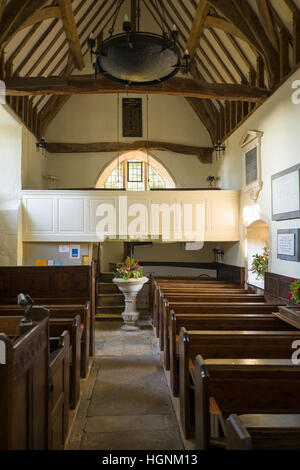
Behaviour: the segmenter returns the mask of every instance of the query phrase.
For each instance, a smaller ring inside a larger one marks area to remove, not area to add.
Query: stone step
[[[100,312],[97,309],[97,312],[95,316],[95,318],[97,321],[106,320],[119,320],[123,321],[121,313],[112,313],[102,310],[104,311]],[[147,309],[139,309],[141,319],[148,319],[149,317],[149,313]],[[123,307],[123,309],[122,312],[124,309]]]
[[[124,310],[125,309],[124,305],[115,305],[113,306],[97,306],[96,309],[96,315],[99,314],[121,314]]]
[[[113,277],[114,279],[114,274],[111,272],[102,272],[99,277],[100,282],[112,282]]]
[[[106,313],[101,314],[97,313],[95,316],[96,321],[102,321],[104,320],[109,321],[115,320],[122,321],[123,319],[121,314],[104,314]]]
[[[114,293],[104,294],[102,293],[97,295],[97,306],[101,307],[102,306],[107,306],[112,307],[116,305],[116,306],[125,305],[124,296],[122,293]]]
[[[120,292],[117,286],[117,285],[114,284],[110,282],[98,282],[97,285],[97,293],[99,294],[114,293],[118,293]]]

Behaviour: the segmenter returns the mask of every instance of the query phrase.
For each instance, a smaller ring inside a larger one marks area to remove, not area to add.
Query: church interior
[[[300,450],[300,0],[0,0],[0,449],[35,451],[211,451]]]

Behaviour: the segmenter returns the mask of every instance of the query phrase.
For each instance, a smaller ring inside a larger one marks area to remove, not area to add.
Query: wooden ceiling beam
[[[208,39],[204,33],[203,37],[203,41],[207,46],[212,53],[214,57],[219,65],[219,67],[224,69],[225,72],[229,78],[233,83],[237,83],[237,82],[235,78],[223,60],[217,52],[211,43]]]
[[[58,6],[48,6],[36,11],[30,18],[21,25],[18,31],[18,32],[30,26],[32,26],[43,21],[55,18],[60,19],[61,19],[61,12]]]
[[[227,48],[225,47],[223,42],[218,35],[214,30],[215,29],[210,29],[209,31],[218,45],[219,47],[227,58],[230,63],[242,80],[242,79],[246,77],[236,62],[233,58],[231,54],[229,53]]]
[[[247,36],[246,36],[240,31],[238,27],[223,18],[211,15],[208,15],[205,22],[205,28],[209,28],[207,29],[213,28],[221,30],[227,34],[231,34],[246,42],[253,48],[253,45]]]
[[[29,95],[34,96],[52,94],[61,95],[84,94],[96,94],[125,93],[125,86],[102,77],[96,78],[92,75],[73,76],[67,77],[14,77],[6,79],[7,94],[11,96],[24,96]],[[174,77],[168,81],[163,85],[131,85],[129,88],[129,93],[142,94],[155,94],[181,96],[208,99],[224,99],[257,102],[270,96],[270,91],[245,85],[205,83],[192,79],[180,77]]]
[[[137,0],[131,0],[131,30],[134,32],[136,32],[137,28]]]
[[[22,26],[25,23],[34,15],[36,11],[44,6],[49,0],[25,0],[21,2],[18,0],[10,0],[3,12],[2,17],[0,21],[0,44],[8,43],[14,35]]]
[[[58,0],[59,7],[61,11],[63,25],[65,30],[66,36],[69,44],[70,50],[73,56],[76,67],[81,71],[84,67],[84,60],[78,33],[76,24],[75,17],[72,5],[71,0]]]
[[[195,155],[209,163],[210,157],[212,156],[213,148],[209,147],[204,147],[192,146],[174,143],[165,142],[149,141],[138,140],[138,141],[128,143],[112,142],[84,143],[61,143],[47,142],[46,147],[49,153],[63,154],[72,153],[93,153],[116,152],[128,152],[141,150],[144,151],[151,151],[155,150],[160,151],[170,151],[181,154],[188,155]]]
[[[213,112],[217,113],[215,106],[210,100],[198,100],[194,98],[185,98],[201,122],[206,128],[213,142],[215,131],[215,121],[212,116]],[[168,10],[166,10],[166,16],[170,20],[171,24],[175,24],[177,26],[179,33],[179,38],[178,45],[183,53],[186,47],[186,43],[187,39],[182,30],[176,23]],[[176,17],[181,23],[188,35],[189,33],[189,29],[181,16],[171,0],[167,0],[169,5]],[[198,75],[200,74],[195,62],[194,60],[192,63],[192,74],[196,79],[194,72],[196,71]],[[156,22],[159,24],[159,22],[147,3],[145,2],[146,6]],[[166,23],[166,19],[159,15],[162,22],[168,27],[170,26]],[[195,59],[198,64],[199,62],[199,56],[195,54]],[[184,43],[184,45],[181,44],[181,38]],[[203,75],[201,78],[204,81]],[[152,5],[153,8],[153,2]]]
[[[229,2],[228,0],[209,0],[210,4],[214,6],[219,11],[244,34],[259,52],[263,55],[269,75],[270,86],[273,87],[278,83],[280,78],[279,67],[279,56],[268,37],[258,17],[250,5],[247,0],[233,0]]]
[[[276,27],[270,8],[268,0],[256,0],[256,4],[259,12],[261,21],[264,28],[272,44],[276,50],[279,50],[279,42],[277,34]]]
[[[210,5],[207,0],[200,0],[194,16],[194,19],[190,33],[187,43],[187,49],[192,59],[196,52],[200,42],[200,39],[203,33],[205,25],[205,21],[210,9]]]
[[[4,11],[5,8],[7,3],[7,0],[0,0],[0,21],[1,21]]]

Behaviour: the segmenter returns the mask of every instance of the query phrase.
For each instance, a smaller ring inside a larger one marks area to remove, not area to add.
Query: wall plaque
[[[300,254],[299,250],[300,242],[300,229],[289,229],[285,230],[278,230],[277,237],[277,258],[288,261],[300,261]]]
[[[258,178],[258,174],[257,155],[257,148],[256,146],[244,154],[245,156],[246,178],[246,185],[250,185],[250,184],[255,182]]]
[[[272,177],[272,220],[276,221],[300,218],[300,164],[283,171],[273,176]]]
[[[143,137],[143,130],[142,107],[142,98],[123,98],[122,105],[123,103],[123,137]]]

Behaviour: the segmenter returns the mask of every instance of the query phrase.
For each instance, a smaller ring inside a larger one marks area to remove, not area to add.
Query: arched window
[[[114,160],[101,174],[96,185],[96,188],[116,189],[125,189],[131,191],[144,191],[152,189],[158,189],[175,188],[175,182],[163,165],[161,164],[150,155],[147,156],[144,152],[139,151],[125,154]]]

